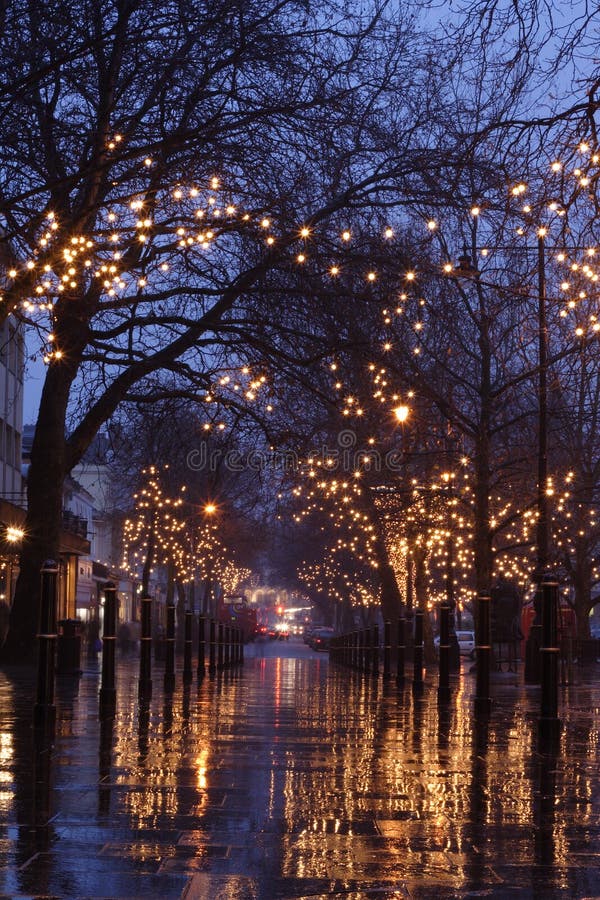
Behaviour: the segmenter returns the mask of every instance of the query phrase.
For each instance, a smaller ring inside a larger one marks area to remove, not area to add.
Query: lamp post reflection
[[[114,718],[111,716],[103,716],[100,721],[99,769],[98,806],[98,814],[104,817],[110,813],[111,789],[111,776],[113,737]]]

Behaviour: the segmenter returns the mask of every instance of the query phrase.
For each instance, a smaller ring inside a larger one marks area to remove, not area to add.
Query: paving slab
[[[185,898],[189,900],[266,900],[337,897],[353,900],[404,898],[600,898],[600,666],[575,671],[570,684],[560,685],[561,739],[556,753],[538,746],[539,687],[524,685],[520,672],[492,677],[493,704],[489,720],[478,723],[474,716],[474,676],[467,663],[453,682],[449,709],[438,708],[436,670],[428,672],[423,697],[392,682],[343,670],[300,643],[275,643],[249,647],[243,669],[229,670],[185,689],[179,672],[174,693],[164,695],[161,668],[155,667],[152,700],[141,708],[137,696],[138,660],[133,656],[118,659],[115,718],[99,718],[100,667],[89,663],[80,678],[57,681],[55,732],[51,741],[35,740],[32,724],[35,674],[20,668],[0,671],[0,898],[80,900],[87,898]]]

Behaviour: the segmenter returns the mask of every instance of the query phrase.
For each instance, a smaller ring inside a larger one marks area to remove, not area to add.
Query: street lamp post
[[[548,564],[549,537],[548,528],[547,465],[548,425],[547,418],[547,377],[548,355],[548,331],[546,313],[546,287],[545,272],[544,231],[539,231],[538,238],[538,356],[539,368],[538,391],[538,470],[537,503],[538,520],[537,525],[537,582],[539,586]]]
[[[547,478],[548,423],[547,398],[548,332],[546,310],[546,294],[544,229],[540,229],[538,233],[537,247],[538,297],[538,437],[537,486],[536,571],[535,575],[536,589],[534,600],[534,618],[531,624],[525,647],[525,681],[529,683],[539,683],[541,676],[541,664],[540,653],[542,630],[541,614],[542,608],[542,581],[548,565],[549,549]]]
[[[547,385],[548,363],[548,331],[546,307],[545,238],[546,228],[539,228],[537,238],[537,316],[538,346],[538,392],[537,490],[536,495],[537,525],[536,532],[536,566],[535,575],[536,593],[534,601],[535,614],[526,643],[525,666],[524,679],[530,683],[538,683],[540,679],[541,614],[542,582],[548,566],[549,558],[549,534],[547,480],[548,432]],[[478,269],[473,265],[466,246],[456,268],[456,273],[468,277],[472,277],[478,274]]]

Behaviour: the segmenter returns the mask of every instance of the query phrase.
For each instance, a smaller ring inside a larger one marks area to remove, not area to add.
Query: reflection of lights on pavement
[[[208,748],[201,751],[196,760],[197,776],[197,787],[202,790],[205,790],[208,786],[207,774],[208,768],[207,764],[208,762]]]

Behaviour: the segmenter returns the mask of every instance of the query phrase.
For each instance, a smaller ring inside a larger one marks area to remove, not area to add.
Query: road
[[[328,653],[313,650],[304,643],[301,637],[290,637],[290,640],[271,640],[261,639],[249,644],[245,646],[244,651],[245,655],[248,659],[253,658],[311,659],[328,659]]]

